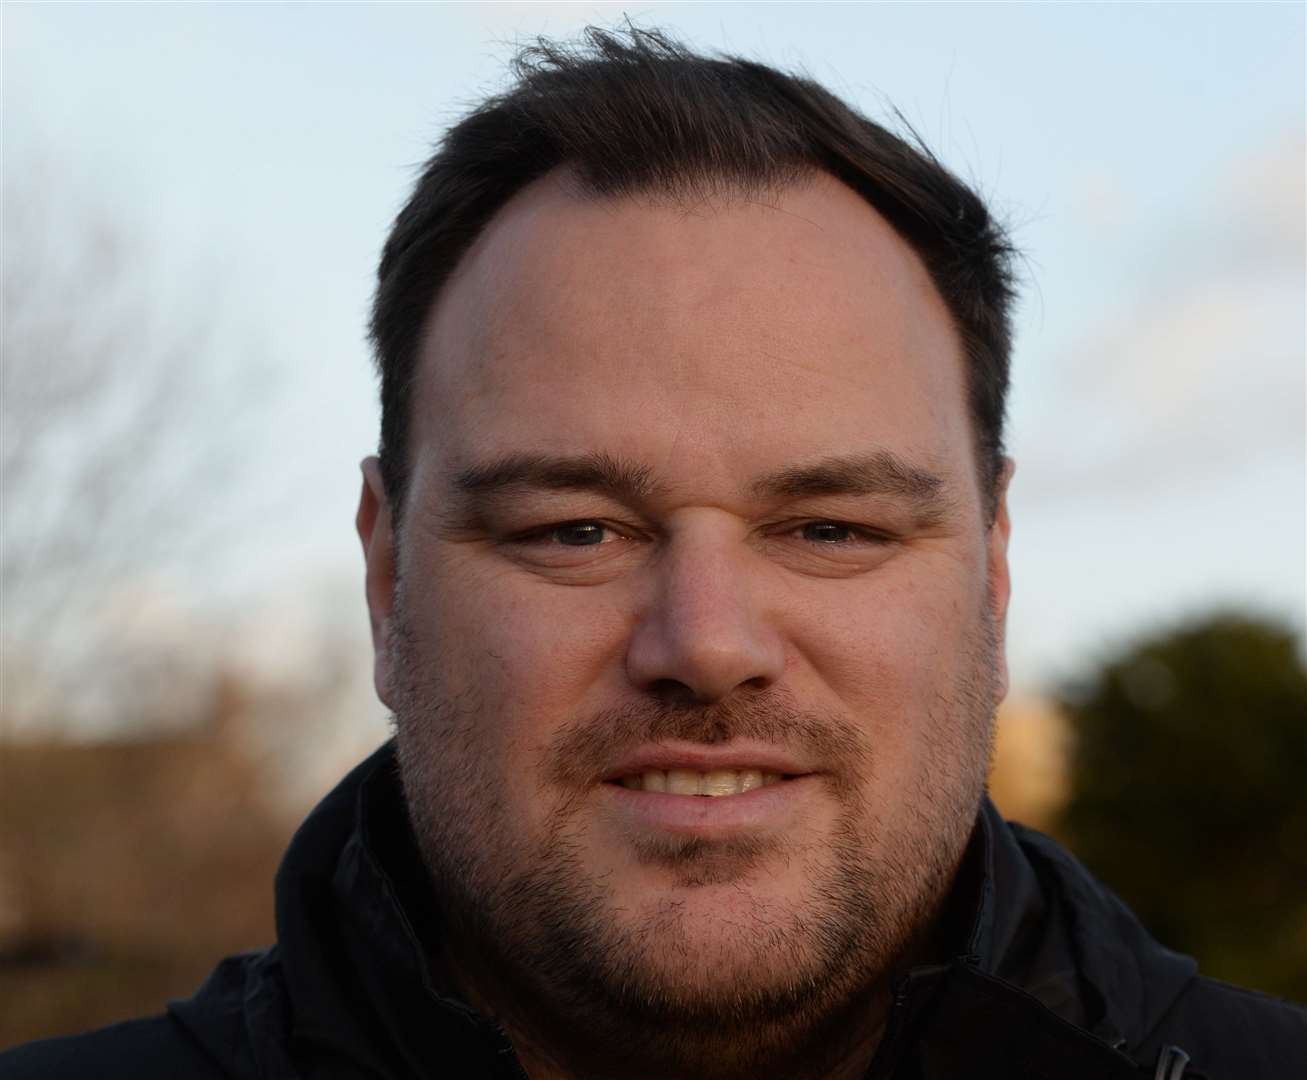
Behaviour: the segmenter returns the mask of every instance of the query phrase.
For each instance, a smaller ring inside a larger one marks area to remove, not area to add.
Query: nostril
[[[699,704],[699,698],[692,688],[680,681],[668,678],[663,678],[655,681],[648,686],[648,692],[662,702],[671,705],[688,705]]]

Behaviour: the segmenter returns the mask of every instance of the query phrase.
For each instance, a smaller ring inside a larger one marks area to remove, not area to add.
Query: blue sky
[[[419,162],[444,126],[501,81],[513,43],[539,33],[567,36],[589,21],[663,25],[693,44],[802,68],[877,118],[896,105],[951,167],[974,182],[1010,220],[1029,261],[1016,350],[1011,445],[1019,466],[1013,498],[1015,589],[1011,645],[1016,681],[1047,684],[1125,634],[1219,602],[1257,606],[1303,624],[1307,607],[1307,433],[1304,362],[1304,6],[1300,4],[715,4],[181,5],[4,5],[3,164],[7,185],[38,175],[63,205],[114,218],[142,239],[172,298],[219,312],[232,340],[252,343],[215,359],[259,401],[259,424],[216,413],[195,439],[256,441],[257,461],[241,484],[266,495],[242,522],[239,553],[186,588],[223,602],[288,604],[324,580],[354,581],[358,559],[351,523],[359,459],[375,444],[376,408],[363,327],[377,252]]]

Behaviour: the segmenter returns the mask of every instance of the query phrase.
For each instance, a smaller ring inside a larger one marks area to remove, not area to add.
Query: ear
[[[390,654],[389,625],[394,606],[396,573],[392,507],[386,496],[378,458],[372,455],[362,462],[363,485],[355,524],[362,544],[365,561],[365,587],[374,651],[374,683],[379,699],[389,707],[394,708],[391,700],[393,659]]]
[[[1002,470],[997,482],[994,520],[989,527],[987,541],[987,560],[991,614],[996,635],[997,691],[996,706],[1006,697],[1009,687],[1009,675],[1006,657],[1006,621],[1011,589],[1008,549],[1011,528],[1007,500],[1008,489],[1015,471],[1015,461],[1005,456]]]

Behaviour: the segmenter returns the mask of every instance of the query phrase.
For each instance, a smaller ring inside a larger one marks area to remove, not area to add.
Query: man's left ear
[[[1015,471],[1015,463],[1012,458],[1005,456],[994,494],[994,517],[989,527],[987,541],[987,561],[991,614],[996,637],[997,689],[997,704],[1006,696],[1009,686],[1009,676],[1006,657],[1006,620],[1011,591],[1011,582],[1008,558],[1008,548],[1011,526],[1007,502],[1008,490]]]

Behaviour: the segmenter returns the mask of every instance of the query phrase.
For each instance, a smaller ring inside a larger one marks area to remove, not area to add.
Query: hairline
[[[429,298],[414,342],[408,389],[404,450],[406,458],[413,452],[412,425],[415,393],[430,362],[430,342],[443,297],[453,288],[494,229],[517,202],[541,184],[554,180],[570,198],[596,203],[635,200],[654,208],[672,207],[690,214],[715,202],[726,208],[740,204],[774,205],[767,198],[778,200],[784,193],[830,180],[850,191],[906,247],[920,267],[948,319],[956,347],[981,507],[988,524],[992,519],[1002,472],[991,468],[971,400],[971,385],[977,363],[972,355],[973,339],[945,296],[921,249],[892,223],[869,198],[832,171],[814,162],[795,162],[791,167],[775,169],[775,175],[752,177],[723,170],[703,170],[669,179],[654,177],[609,188],[602,187],[578,168],[579,160],[570,157],[518,187],[480,227]],[[397,529],[402,519],[412,476],[411,460],[405,460],[398,473],[402,480],[399,492],[385,491]]]

